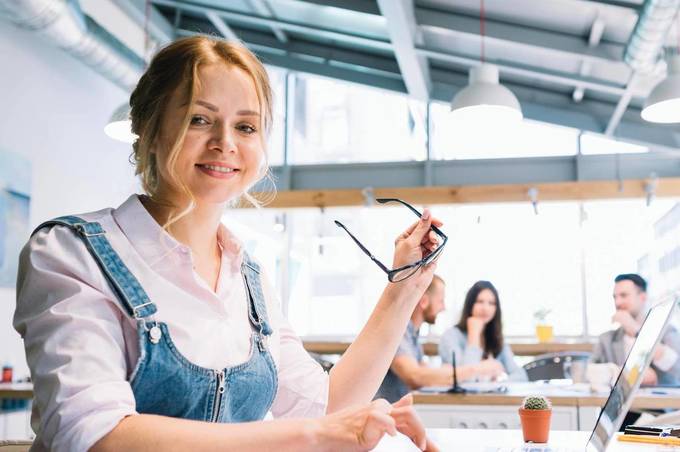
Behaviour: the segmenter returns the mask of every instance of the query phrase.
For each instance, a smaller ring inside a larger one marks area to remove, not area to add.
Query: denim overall
[[[100,268],[125,311],[136,320],[139,343],[140,356],[130,379],[138,412],[211,422],[245,422],[263,419],[270,408],[277,390],[278,381],[276,368],[265,342],[272,332],[267,316],[259,275],[259,266],[244,253],[242,272],[249,302],[249,319],[254,330],[251,339],[251,352],[248,360],[242,364],[218,370],[204,368],[192,363],[179,352],[172,341],[167,324],[153,320],[157,309],[135,277],[122,261],[105,236],[106,232],[99,223],[85,221],[75,216],[66,216],[43,223],[33,233],[45,227],[60,225],[70,227],[84,242]],[[226,347],[230,344],[215,344],[214,347]]]

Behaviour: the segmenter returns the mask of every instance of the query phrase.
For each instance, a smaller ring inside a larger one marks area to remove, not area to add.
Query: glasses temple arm
[[[420,212],[409,204],[399,199],[395,198],[379,198],[375,201],[382,204],[390,202],[396,202],[402,204],[410,210],[419,217],[423,216]],[[448,237],[437,227],[431,224],[431,228],[439,235],[444,238]]]
[[[335,224],[343,229],[352,239],[369,258],[379,266],[385,273],[389,274],[390,270],[376,258],[370,252],[343,224],[336,220],[335,219]]]

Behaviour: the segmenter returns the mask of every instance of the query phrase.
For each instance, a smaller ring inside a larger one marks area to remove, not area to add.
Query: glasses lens
[[[440,244],[437,248],[430,253],[423,261],[423,264],[426,265],[435,261],[439,258],[444,247]]]
[[[413,267],[409,267],[394,273],[391,276],[391,282],[397,282],[402,281],[414,275],[419,269],[421,265],[414,265]]]

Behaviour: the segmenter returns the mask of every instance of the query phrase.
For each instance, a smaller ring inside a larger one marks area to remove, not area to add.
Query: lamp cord
[[[484,0],[480,0],[480,44],[481,48],[480,57],[482,63],[486,62],[485,61],[485,47],[484,43],[485,31],[485,23],[484,21],[485,17],[485,13]]]
[[[150,58],[149,51],[150,45],[149,26],[149,22],[151,10],[151,0],[146,0],[145,5],[144,30],[144,61],[146,66]]]

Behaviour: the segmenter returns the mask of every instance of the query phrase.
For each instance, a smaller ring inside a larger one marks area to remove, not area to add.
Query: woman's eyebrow
[[[208,102],[201,100],[196,100],[195,103],[199,105],[203,106],[208,109],[215,112],[219,112],[219,108],[216,106]]]
[[[215,105],[206,101],[200,99],[195,101],[195,103],[215,112],[219,112],[219,108]],[[260,116],[259,112],[252,110],[239,110],[236,114],[243,116]]]
[[[252,110],[240,110],[236,113],[239,115],[250,116],[259,116],[261,115],[257,112]]]

